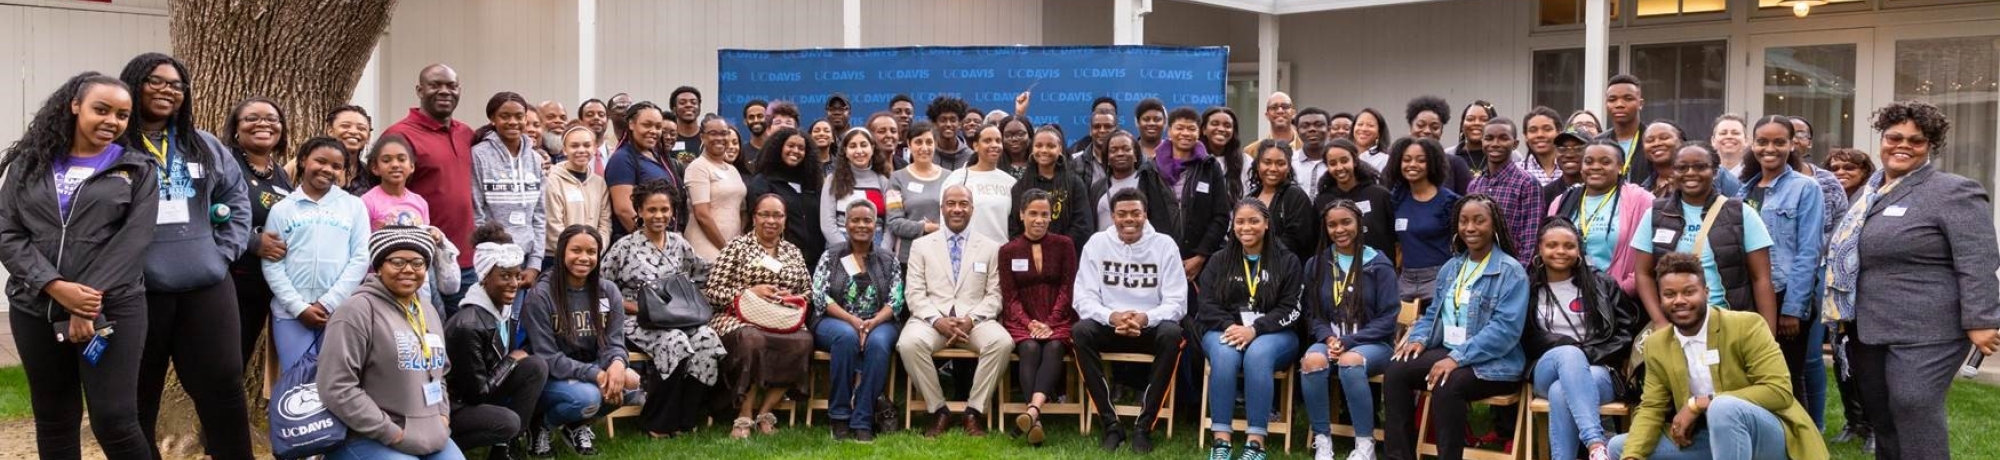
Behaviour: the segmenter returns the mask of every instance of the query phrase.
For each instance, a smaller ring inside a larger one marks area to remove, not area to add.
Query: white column
[[[1258,99],[1256,106],[1261,108],[1274,92],[1278,90],[1278,77],[1277,61],[1279,41],[1279,17],[1274,14],[1259,14],[1258,41]],[[1269,123],[1259,121],[1259,138],[1267,138],[1271,135]]]
[[[1583,74],[1583,108],[1589,109],[1601,117],[1606,117],[1603,107],[1605,84],[1608,79],[1608,2],[1603,0],[1587,0],[1585,15],[1585,58]],[[1602,129],[1610,129],[1609,124]]]
[[[843,26],[843,48],[858,48],[862,46],[861,33],[862,22],[861,17],[861,0],[843,0],[842,22]]]
[[[1114,5],[1112,31],[1113,31],[1112,44],[1117,45],[1144,45],[1144,16],[1151,11],[1151,0],[1112,0]]]
[[[576,101],[584,101],[595,97],[596,92],[598,67],[597,52],[597,0],[579,0],[577,4],[577,54],[578,58],[577,75],[577,86],[579,93]]]

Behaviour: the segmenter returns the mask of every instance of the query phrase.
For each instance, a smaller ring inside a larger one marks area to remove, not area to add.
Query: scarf
[[[1855,286],[1858,278],[1859,264],[1858,243],[1862,228],[1872,205],[1896,186],[1901,180],[1889,181],[1885,184],[1884,171],[1877,171],[1869,178],[1858,203],[1850,207],[1831,236],[1826,259],[1826,289],[1822,319],[1826,322],[1848,321],[1854,319]]]

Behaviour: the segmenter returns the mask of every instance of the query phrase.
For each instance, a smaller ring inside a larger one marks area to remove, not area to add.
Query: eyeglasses
[[[185,82],[180,80],[170,80],[156,76],[148,76],[143,80],[146,89],[169,91],[180,93],[187,91],[187,86]]]
[[[426,269],[428,264],[426,259],[422,258],[405,258],[393,257],[385,260],[384,267],[394,270],[411,270],[420,271]]]
[[[1919,136],[1906,136],[1900,133],[1891,132],[1882,134],[1882,139],[1885,146],[1907,145],[1914,148],[1921,148],[1929,145],[1929,139]]]
[[[758,218],[771,219],[776,219],[781,220],[786,218],[786,215],[782,212],[757,212],[753,215]]]
[[[269,124],[274,125],[282,125],[282,120],[276,116],[247,116],[239,119],[239,123],[243,125]]]

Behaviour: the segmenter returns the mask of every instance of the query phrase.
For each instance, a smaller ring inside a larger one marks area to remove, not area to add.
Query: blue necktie
[[[948,240],[949,254],[953,268],[952,275],[954,283],[958,282],[960,277],[960,268],[962,256],[962,246],[964,235],[952,235]]]

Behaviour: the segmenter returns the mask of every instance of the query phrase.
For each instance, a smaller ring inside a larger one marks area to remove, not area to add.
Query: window
[[[1538,18],[1538,26],[1551,26],[1580,25],[1584,23],[1586,0],[1539,0]],[[1615,23],[1620,17],[1620,10],[1621,0],[1603,0],[1609,3],[1607,14],[1610,21]]]
[[[1758,0],[1759,9],[1772,8],[1780,8],[1789,9],[1793,7],[1789,6],[1780,6],[1779,3],[1784,0]],[[1867,0],[1826,0],[1829,5],[1845,3],[1862,3]],[[1818,9],[1818,6],[1813,7]]]
[[[1584,103],[1583,98],[1583,72],[1585,56],[1583,48],[1562,49],[1537,51],[1533,53],[1533,75],[1532,84],[1533,104],[1553,108],[1564,115],[1581,108],[1590,108],[1601,115],[1601,103]],[[1612,46],[1608,53],[1607,76],[1617,74],[1619,67],[1619,55],[1617,46]]]
[[[1826,4],[1809,6],[1809,14],[1815,15],[1826,13],[1869,11],[1873,8],[1872,1],[1868,0],[1825,0]],[[1757,0],[1757,7],[1753,12],[1753,17],[1768,18],[1775,17],[1790,18],[1794,17],[1794,7],[1790,5],[1780,5],[1782,0]]]
[[[1932,154],[1940,169],[1980,181],[1990,192],[1995,186],[1995,158],[1992,153],[2000,141],[1996,126],[2000,126],[2000,81],[2000,35],[1906,40],[1897,41],[1895,51],[1895,100],[1919,99],[1929,101],[1942,109],[1951,123],[1945,148]]]
[[[1812,122],[1814,146],[1807,156],[1818,160],[1830,148],[1851,146],[1856,124],[1858,46],[1851,43],[1771,47],[1765,49],[1764,68],[1761,76],[1764,88],[1762,112],[1766,115],[1801,116]]]
[[[1703,42],[1633,45],[1631,73],[1640,78],[1642,96],[1645,101],[1640,117],[1641,123],[1662,118],[1673,120],[1681,125],[1690,139],[1706,139],[1711,135],[1713,119],[1723,113],[1726,90],[1727,41],[1710,41]]]
[[[1713,13],[1726,12],[1728,0],[1636,0],[1636,17],[1643,18],[1703,13]]]

